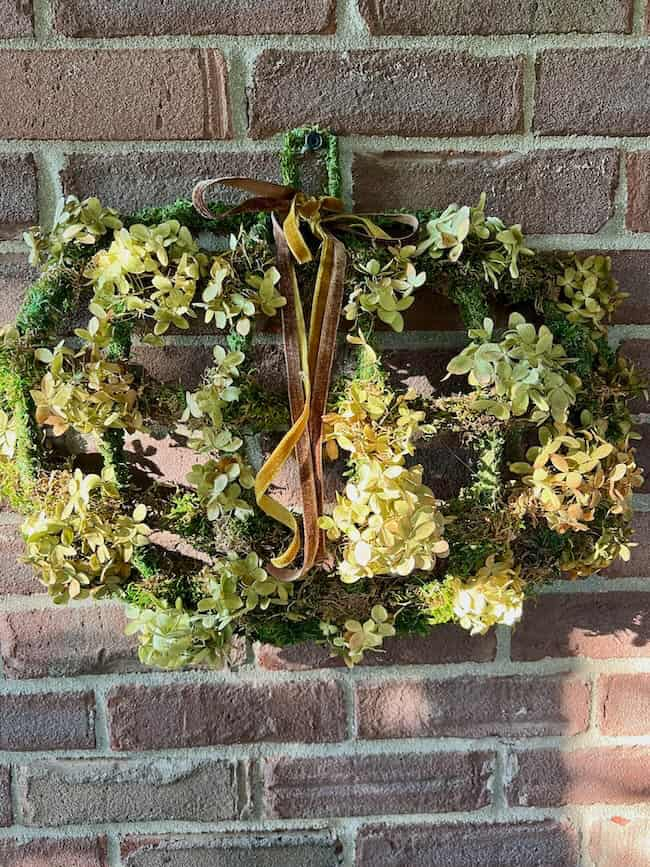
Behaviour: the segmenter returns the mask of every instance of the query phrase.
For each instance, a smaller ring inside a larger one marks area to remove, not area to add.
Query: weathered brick
[[[5,694],[0,696],[0,749],[22,751],[38,750],[93,749],[95,745],[94,722],[94,694],[89,691],[69,693],[59,693]]]
[[[404,637],[385,641],[383,653],[367,653],[361,666],[378,666],[436,664],[450,664],[468,661],[485,662],[493,660],[496,648],[496,640],[494,631],[480,637],[472,636],[466,631],[451,625],[436,626],[428,637]],[[345,667],[340,657],[331,656],[326,648],[316,644],[306,643],[281,648],[265,644],[256,649],[258,664],[269,671],[299,671],[315,669]]]
[[[55,839],[41,838],[25,842],[17,840],[5,839],[0,840],[0,866],[5,867],[108,867],[108,861],[106,841],[104,837],[85,839]]]
[[[22,304],[26,289],[38,277],[38,271],[28,264],[26,254],[5,254],[0,256],[0,324],[13,322]]]
[[[365,816],[392,813],[422,813],[478,810],[490,803],[489,783],[494,770],[494,755],[486,752],[440,753],[329,757],[299,759],[282,757],[267,760],[264,767],[265,816],[276,818],[316,818],[324,816]]]
[[[650,821],[634,818],[629,819],[619,816],[615,816],[608,819],[596,820],[591,827],[589,843],[589,852],[594,863],[601,867],[619,867],[623,865],[627,867],[650,867]]]
[[[621,353],[635,364],[641,373],[647,375],[650,371],[650,343],[642,339],[628,339],[622,341],[620,347]],[[631,412],[650,412],[650,400],[641,396],[629,402]]]
[[[109,15],[103,0],[55,0],[55,16],[54,23],[56,31],[68,36],[100,38],[137,35],[149,36],[190,34],[195,35],[219,34],[238,35],[271,34],[313,34],[332,33],[335,29],[335,0],[267,0],[262,4],[251,4],[245,0],[167,0],[161,3],[152,0],[112,0]]]
[[[32,35],[33,29],[33,19],[32,0],[0,0],[0,38],[12,38]]]
[[[359,0],[360,9],[372,34],[431,35],[437,34],[456,35],[473,34],[482,35],[497,34],[572,33],[595,33],[604,32],[627,33],[631,31],[633,6],[631,0],[589,0],[578,3],[568,3],[557,0],[522,0],[514,5],[495,0],[405,0]]]
[[[161,439],[147,434],[136,433],[125,437],[125,455],[130,466],[135,470],[143,473],[152,478],[186,485],[186,476],[194,464],[202,462],[201,456],[187,446],[185,438],[174,434],[166,436]]]
[[[508,773],[508,802],[515,806],[563,806],[569,804],[640,804],[650,802],[650,749],[619,747],[563,751],[555,749],[544,749],[513,753],[510,757]]]
[[[630,674],[601,675],[598,684],[598,694],[599,700],[598,713],[600,730],[607,735],[627,735],[632,736],[650,734],[650,674]]]
[[[650,131],[650,104],[647,98],[649,51],[642,49],[602,48],[574,50],[550,50],[542,52],[537,64],[537,80],[534,130],[543,134],[586,133],[608,135],[647,135]]]
[[[650,232],[650,152],[635,152],[627,155],[628,201],[626,219],[627,228],[634,232]]]
[[[358,834],[356,867],[498,867],[573,867],[578,867],[579,847],[576,832],[567,824],[547,821],[516,824],[484,824],[376,825],[363,827]]]
[[[474,205],[483,191],[487,192],[487,210],[507,221],[521,223],[528,233],[597,232],[613,214],[613,203],[618,177],[618,156],[616,150],[541,150],[530,153],[387,152],[355,154],[353,163],[354,195],[358,209],[371,211],[408,206],[412,208],[438,207],[442,209],[452,202]]]
[[[0,154],[0,171],[3,181],[0,187],[0,240],[17,238],[20,233],[38,221],[37,190],[37,174],[35,162],[31,154]],[[2,52],[0,52],[0,83],[2,80]],[[9,85],[4,85],[6,94]],[[3,98],[0,92],[0,105]]]
[[[74,153],[68,155],[61,176],[65,191],[80,196],[96,195],[106,204],[124,213],[131,213],[145,206],[157,206],[174,201],[179,198],[190,198],[194,185],[200,180],[211,177],[247,176],[274,181],[279,180],[278,160],[275,153],[252,152],[200,153],[176,151],[151,153],[135,151],[128,153],[95,155]],[[239,200],[241,195],[230,190],[214,188],[214,196],[225,201]]]
[[[215,867],[222,864],[226,867],[300,867],[335,867],[339,862],[339,845],[329,832],[287,832],[276,833],[224,834],[184,835],[171,837],[127,838],[122,844],[122,862],[125,867],[165,867],[172,864],[176,867]]]
[[[136,670],[140,668],[136,653],[137,643],[133,637],[124,635],[126,620],[122,604],[101,603],[96,605],[66,608],[56,607],[33,611],[23,611],[0,614],[0,645],[6,676],[16,678],[27,678],[51,676],[66,676]]]
[[[644,339],[622,339],[620,346],[620,352],[626,359],[634,364],[641,374],[647,377],[650,372],[650,343]],[[645,413],[650,412],[650,396],[648,400],[644,395],[640,395],[629,401],[628,406],[633,413]]]
[[[645,471],[644,484],[638,489],[638,493],[650,493],[650,477],[647,472],[650,468],[650,424],[639,424],[637,430],[642,439],[633,442],[636,463]],[[635,574],[640,575],[647,574],[650,563],[650,551],[646,551],[646,545],[638,545],[632,552],[630,560],[626,565],[629,570],[634,570]],[[633,515],[633,526],[636,534],[637,542],[646,538],[643,534],[650,521],[650,514],[636,511]]]
[[[186,389],[195,389],[201,381],[204,371],[213,364],[213,352],[212,347],[201,346],[168,345],[162,350],[138,343],[133,349],[131,358],[133,362],[142,366],[144,374],[152,379],[173,385],[179,385]]]
[[[313,107],[318,106],[319,122],[342,133],[415,136],[468,135],[516,132],[521,130],[523,121],[523,59],[518,57],[479,57],[466,53],[403,51],[292,52],[267,49],[259,55],[255,65],[253,86],[250,96],[250,135],[260,138],[313,120]]]
[[[454,736],[460,737],[511,736],[573,735],[585,730],[588,722],[590,690],[587,684],[578,677],[553,675],[546,677],[511,676],[494,678],[460,677],[447,680],[434,680],[421,678],[362,682],[357,685],[356,700],[360,736],[367,739]]]
[[[21,561],[24,554],[24,544],[18,527],[11,525],[0,525],[0,595],[7,594],[16,594],[23,595],[39,593],[43,592],[43,586],[38,582],[31,566]]]
[[[647,541],[650,537],[650,512],[636,511],[632,519],[632,525],[634,532],[633,540],[637,545],[632,551],[631,558],[626,562],[619,558],[603,573],[608,578],[624,578],[644,576],[650,575],[650,546],[647,545]],[[650,467],[650,462],[646,459],[649,455],[648,446],[643,446],[644,441],[641,441],[641,446],[638,450],[637,459],[643,466]],[[642,490],[648,491],[648,481]]]
[[[16,771],[16,788],[20,813],[20,823],[31,826],[53,826],[89,823],[169,820],[207,822],[240,818],[246,803],[239,803],[236,764],[229,761],[160,760],[155,762],[118,759],[52,759],[21,766]]]
[[[10,766],[0,765],[0,826],[8,826],[12,824],[11,784],[11,771]]]
[[[235,743],[276,742],[323,742],[340,741],[345,737],[346,725],[342,688],[332,681],[294,683],[253,683],[249,682],[160,686],[125,685],[113,688],[109,693],[108,708],[112,746],[120,750],[135,750],[200,746]]]
[[[619,282],[620,289],[629,293],[630,297],[626,299],[615,315],[614,323],[650,324],[650,251],[629,251],[613,251],[609,253],[612,260],[613,275]],[[650,211],[650,199],[647,205]]]
[[[443,382],[447,372],[447,364],[460,350],[460,346],[455,348],[441,348],[434,344],[429,348],[395,348],[385,349],[382,353],[382,361],[391,387],[399,389],[412,388],[420,395],[424,397],[462,391],[464,382],[461,377],[453,377]]]
[[[650,615],[650,593],[630,592],[606,592],[600,593],[547,594],[525,607],[522,621],[512,635],[512,659],[529,661],[552,657],[584,656],[595,659],[638,657],[650,657],[647,626]]]
[[[93,50],[0,51],[0,138],[13,139],[125,140],[210,139],[231,137],[231,125],[228,101],[225,63],[221,54],[213,49],[171,50]]]

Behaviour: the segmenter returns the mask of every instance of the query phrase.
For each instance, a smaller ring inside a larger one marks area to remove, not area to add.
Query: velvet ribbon
[[[292,531],[292,539],[285,551],[271,561],[269,572],[282,581],[300,580],[315,564],[326,560],[325,539],[317,524],[323,510],[322,419],[326,408],[343,297],[347,259],[345,244],[334,234],[341,232],[359,234],[381,243],[409,240],[418,230],[418,220],[410,215],[390,215],[391,222],[407,227],[407,233],[397,237],[391,236],[373,221],[377,215],[345,213],[341,199],[329,196],[311,197],[290,187],[248,178],[227,177],[205,180],[197,184],[193,192],[193,202],[197,211],[206,218],[216,220],[242,213],[271,212],[277,267],[280,274],[280,289],[287,303],[281,310],[283,339],[292,425],[255,477],[255,496],[260,509]],[[292,566],[301,550],[301,532],[295,517],[288,509],[267,494],[267,490],[293,452],[297,460],[302,503],[303,554],[300,566]],[[315,259],[303,230],[304,223],[317,243],[318,268],[308,330],[306,326],[295,265],[307,263]],[[249,193],[253,196],[224,214],[215,214],[207,207],[205,195],[215,185],[229,186]]]

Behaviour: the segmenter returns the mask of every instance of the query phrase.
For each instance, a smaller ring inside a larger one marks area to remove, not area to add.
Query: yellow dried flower
[[[473,635],[484,634],[493,626],[499,624],[511,626],[520,620],[522,615],[524,582],[521,578],[519,568],[514,566],[511,555],[502,560],[497,560],[495,555],[489,555],[484,566],[473,576],[466,580],[451,576],[445,582],[452,592],[452,606],[454,615],[462,627],[470,631]]]

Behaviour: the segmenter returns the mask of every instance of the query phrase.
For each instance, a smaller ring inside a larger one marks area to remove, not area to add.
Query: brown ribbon
[[[407,226],[408,234],[394,238],[376,225],[371,215],[344,213],[342,200],[332,197],[310,197],[290,187],[253,179],[228,177],[201,181],[195,187],[192,198],[195,209],[207,219],[218,220],[234,215],[255,212],[272,212],[272,222],[281,291],[287,303],[281,309],[283,338],[292,426],[256,476],[255,490],[258,506],[293,531],[293,539],[287,550],[273,560],[268,569],[278,580],[291,581],[301,578],[317,563],[326,559],[325,538],[317,524],[323,512],[323,476],[322,421],[328,397],[343,295],[347,258],[344,244],[331,232],[339,230],[361,234],[383,243],[409,240],[417,233],[418,220],[410,215],[389,215],[392,222]],[[300,551],[300,531],[292,514],[265,493],[291,452],[295,452],[300,480],[304,542],[302,565],[289,568]],[[308,339],[294,262],[302,264],[313,260],[313,255],[301,229],[301,222],[306,222],[313,236],[320,241],[319,266],[313,298]],[[205,195],[215,185],[229,186],[251,193],[252,197],[222,214],[215,214],[207,207]],[[284,217],[282,227],[277,215]]]

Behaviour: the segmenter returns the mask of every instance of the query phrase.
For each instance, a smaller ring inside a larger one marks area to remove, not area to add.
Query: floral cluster
[[[149,528],[144,522],[148,509],[142,504],[136,505],[131,514],[116,514],[114,502],[120,498],[111,470],[104,470],[101,475],[83,474],[77,469],[66,484],[61,477],[56,477],[57,487],[46,492],[43,508],[27,517],[22,529],[27,548],[26,560],[34,566],[56,604],[92,596],[97,599],[115,593],[127,582],[132,572],[135,550],[147,543]]]
[[[475,389],[473,405],[475,409],[492,415],[497,419],[506,420],[512,415],[520,417],[528,414],[532,422],[539,424],[551,417],[556,423],[564,423],[582,385],[580,378],[569,370],[570,361],[562,345],[555,343],[552,332],[543,324],[538,330],[519,313],[511,313],[508,328],[497,343],[494,339],[494,322],[490,319],[484,320],[482,328],[469,329],[469,337],[473,340],[463,351],[448,363],[448,375],[468,375],[468,384]]]

